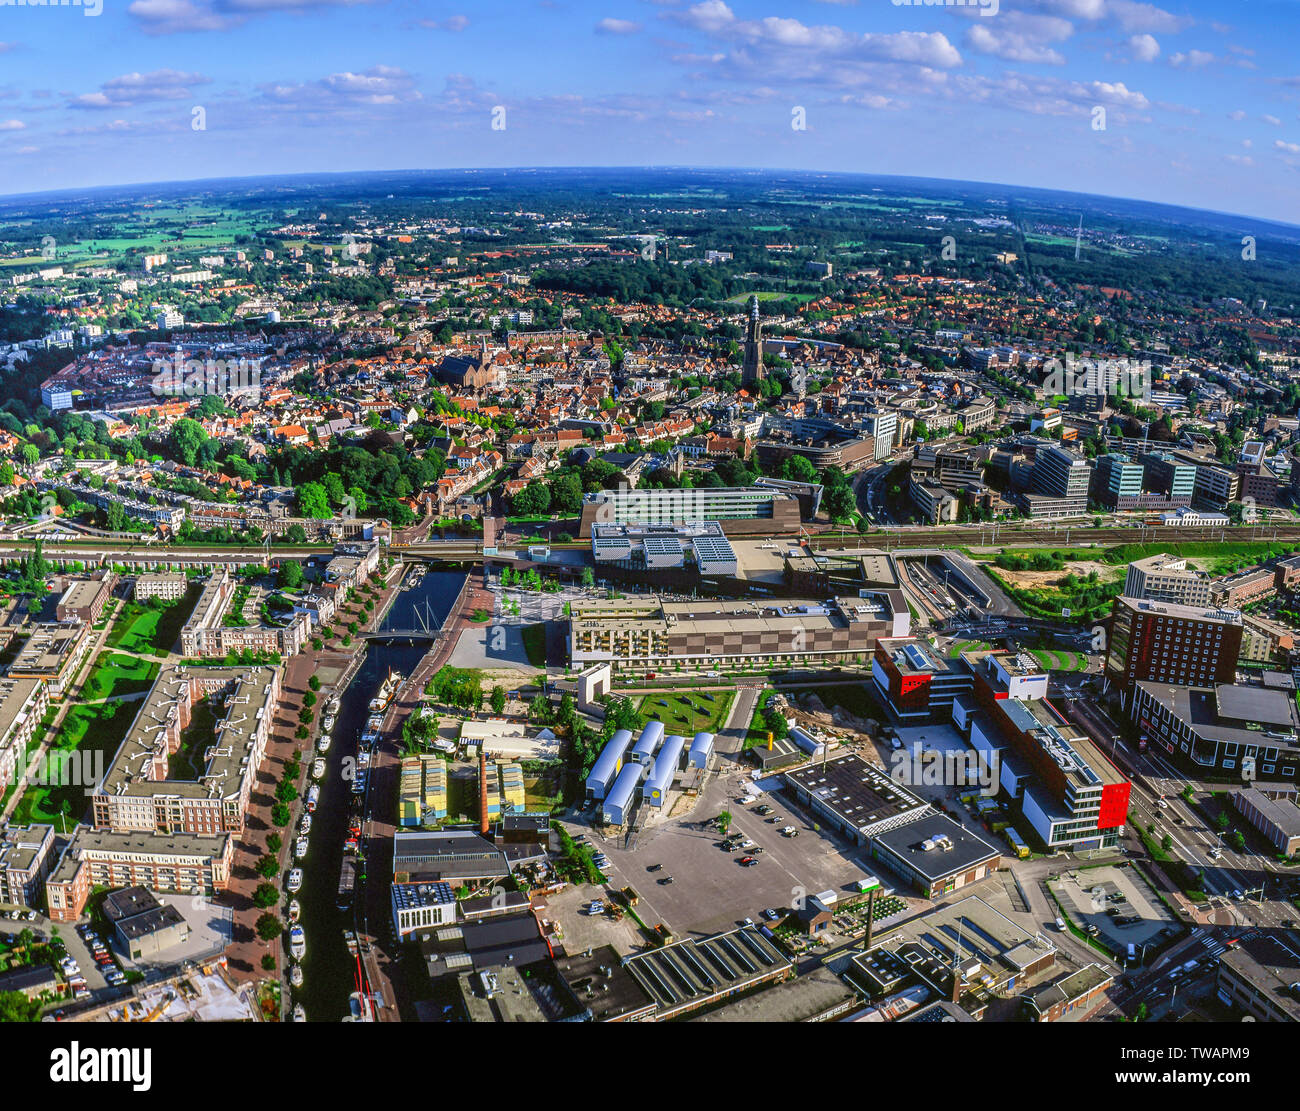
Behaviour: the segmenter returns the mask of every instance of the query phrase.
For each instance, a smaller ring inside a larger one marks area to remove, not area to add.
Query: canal
[[[298,896],[306,942],[303,986],[294,993],[294,1001],[302,1002],[308,1021],[340,1021],[349,1011],[348,997],[355,989],[355,958],[347,951],[342,932],[353,928],[353,909],[340,910],[337,905],[337,890],[353,796],[351,779],[344,779],[344,759],[357,757],[360,734],[369,715],[368,706],[391,667],[405,678],[413,671],[428,650],[428,643],[379,643],[370,644],[360,667],[343,695],[327,758],[327,772],[320,784],[320,796],[310,835],[308,855],[303,863],[304,885]],[[406,629],[417,627],[427,607],[440,623],[451,609],[466,577],[465,571],[429,571],[417,588],[400,590],[379,628]],[[359,883],[355,898],[363,898]]]

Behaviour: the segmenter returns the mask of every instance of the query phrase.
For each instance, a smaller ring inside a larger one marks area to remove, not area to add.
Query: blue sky
[[[0,193],[249,174],[395,168],[536,165],[705,165],[851,171],[1005,182],[1164,201],[1300,223],[1300,4],[1293,0],[1153,4],[1136,0],[987,0],[988,9],[888,0],[261,0],[87,0],[103,7],[28,7],[0,0]],[[491,127],[495,107],[505,107],[504,130]],[[807,127],[790,126],[801,108]]]

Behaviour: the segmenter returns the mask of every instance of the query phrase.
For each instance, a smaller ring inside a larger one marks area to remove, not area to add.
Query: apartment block
[[[1204,685],[1208,683],[1230,683],[1235,679],[1237,661],[1241,651],[1243,626],[1240,612],[1149,601],[1122,596],[1114,601],[1105,675],[1123,691],[1128,691],[1138,682],[1154,681],[1184,685]]]
[[[1129,563],[1123,594],[1128,597],[1142,600],[1207,607],[1211,604],[1212,580],[1206,575],[1189,566],[1187,560],[1163,553]]]
[[[242,831],[246,812],[272,726],[282,676],[278,667],[202,668],[181,666],[165,668],[141,705],[133,723],[92,798],[94,828],[117,833],[138,832],[174,833],[206,836]],[[217,719],[211,737],[193,737],[194,706],[206,698]]]

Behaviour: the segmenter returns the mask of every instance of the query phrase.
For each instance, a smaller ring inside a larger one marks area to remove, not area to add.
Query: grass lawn
[[[138,693],[149,689],[161,669],[159,664],[119,653],[106,653],[100,655],[93,670],[82,691],[82,697],[89,701],[107,698],[111,696]]]
[[[95,705],[80,705],[72,707],[65,718],[59,736],[51,747],[51,753],[78,753],[76,769],[85,771],[84,754],[91,753],[91,775],[67,778],[97,778],[105,770],[140,708],[133,703],[111,702]],[[93,784],[50,785],[34,783],[29,786],[15,809],[12,820],[20,825],[35,822],[56,822],[66,802],[69,822],[81,820],[86,813]]]
[[[662,721],[667,734],[679,734],[689,738],[700,731],[719,733],[726,718],[735,693],[730,691],[714,691],[705,693],[648,695],[643,698],[638,708],[644,722],[654,719]]]
[[[205,698],[194,704],[190,725],[184,730],[178,750],[169,758],[168,775],[173,780],[195,781],[204,770],[203,755],[206,748],[212,744],[216,736],[215,728],[217,717],[209,699]]]
[[[988,642],[980,641],[956,641],[950,646],[949,653],[949,658],[957,658],[962,652],[987,650],[992,647]]]
[[[763,713],[770,698],[775,692],[769,689],[762,692],[756,705],[754,713],[749,724],[743,748],[748,749],[767,743],[767,731],[763,723]]]
[[[546,625],[538,623],[522,627],[521,635],[528,661],[531,666],[542,668],[546,667]]]
[[[137,653],[166,656],[178,639],[182,627],[190,615],[202,589],[199,585],[191,583],[185,597],[171,604],[158,608],[133,602],[126,603],[107,639],[107,646]]]

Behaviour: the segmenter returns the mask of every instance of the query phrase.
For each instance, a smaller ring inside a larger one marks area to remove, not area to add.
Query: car
[[[1240,889],[1235,889],[1231,892],[1231,896],[1234,900],[1243,901],[1245,897],[1243,891]]]
[[[782,820],[782,816],[778,814],[775,814],[768,818],[767,819],[767,824],[775,824]]]
[[[756,924],[752,917],[747,917],[742,920],[741,925],[747,927],[752,927]]]
[[[660,878],[657,882],[661,885],[671,885],[674,881],[672,875],[668,875]]]
[[[780,917],[779,913],[773,908],[767,908],[762,911],[762,916],[766,919],[770,921],[776,920]]]
[[[661,871],[663,866],[662,863],[657,863],[652,865],[647,866],[647,871],[651,873]]]
[[[1157,800],[1158,806],[1162,809],[1169,809],[1169,804],[1165,799],[1161,798]]]
[[[748,865],[752,863],[757,863],[754,857],[747,855],[739,858],[739,863],[742,865]]]
[[[728,842],[721,843],[721,847],[725,852],[730,853],[736,851],[736,846]]]

